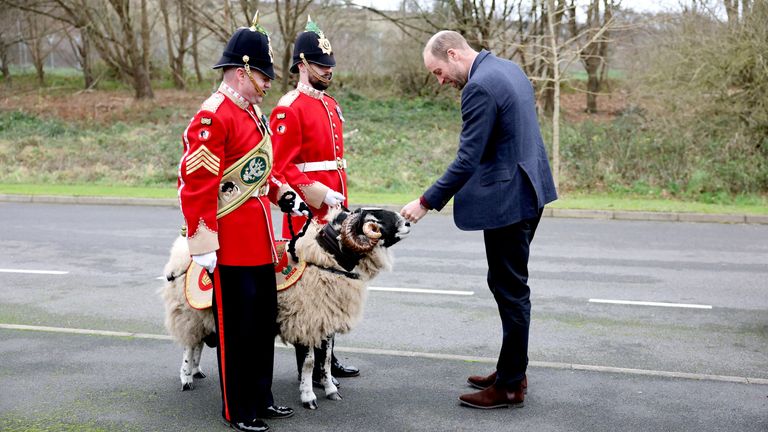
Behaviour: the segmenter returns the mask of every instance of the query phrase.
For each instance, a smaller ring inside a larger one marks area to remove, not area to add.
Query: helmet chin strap
[[[304,53],[300,53],[300,57],[303,63],[309,72],[313,77],[321,82],[326,85],[330,85],[332,79],[328,79],[321,75],[316,71],[314,67],[309,64],[304,55]]]
[[[259,86],[252,74],[248,63],[249,59],[249,56],[245,55],[243,56],[244,68],[247,76],[255,89],[258,96],[263,97],[266,95],[265,91]]]

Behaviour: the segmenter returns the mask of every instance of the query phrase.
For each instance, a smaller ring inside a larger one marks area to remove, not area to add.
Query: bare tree
[[[281,77],[281,92],[285,93],[288,89],[290,76],[289,71],[291,59],[291,47],[297,35],[299,28],[299,22],[303,20],[310,5],[312,4],[313,0],[275,0],[275,7],[280,35],[284,46],[281,59],[280,68],[282,72]]]
[[[553,86],[553,104],[552,125],[553,129],[552,136],[552,149],[551,153],[553,173],[553,178],[556,190],[559,190],[560,172],[560,132],[559,125],[560,103],[560,70],[559,66],[560,60],[558,54],[557,33],[554,23],[556,21],[555,14],[556,10],[554,0],[547,0],[547,19],[550,43]]]
[[[17,28],[17,23],[20,18],[20,13],[17,9],[7,8],[0,14],[0,66],[5,84],[10,85],[12,78],[10,70],[10,51],[12,47],[22,42],[23,38]]]
[[[586,112],[597,113],[597,99],[607,75],[607,68],[608,50],[610,43],[609,34],[614,11],[618,4],[613,0],[591,0],[587,9],[587,15],[583,36],[587,42],[581,47],[580,59],[588,76],[586,94]],[[573,31],[578,28],[575,23],[575,13],[570,18]],[[601,12],[601,2],[603,7]]]
[[[215,38],[223,43],[227,42],[236,28],[249,25],[256,12],[260,7],[260,1],[238,0],[233,6],[233,0],[224,0],[212,2],[199,2],[198,0],[186,1],[181,0],[181,3],[187,11],[188,17],[195,25],[205,29],[211,33]],[[259,11],[262,18],[267,15],[266,11]]]
[[[86,13],[95,29],[94,34],[100,35],[94,41],[97,49],[104,61],[122,74],[131,84],[134,90],[134,95],[137,99],[154,98],[152,87],[150,72],[150,37],[149,14],[147,0],[140,0],[138,13],[132,10],[130,0],[108,0],[106,5],[92,5],[86,0],[76,0],[81,2],[80,7],[82,12]]]
[[[23,43],[27,46],[36,74],[38,83],[41,87],[45,85],[45,61],[57,47],[62,39],[57,34],[60,29],[52,27],[52,20],[44,16],[28,12],[23,12],[22,14],[25,25],[21,27],[21,36]]]
[[[160,7],[162,15],[166,38],[166,46],[170,71],[174,86],[178,89],[184,89],[186,85],[184,61],[186,53],[189,49],[190,26],[191,22],[188,18],[188,9],[183,7],[184,0],[159,0]],[[174,22],[170,22],[173,18]]]
[[[723,0],[729,24],[738,24],[744,17],[749,15],[752,8],[752,0]]]
[[[176,0],[183,9],[191,31],[192,41],[188,48],[192,59],[198,83],[203,81],[203,75],[201,71],[199,55],[201,43],[212,36],[223,45],[227,43],[235,29],[250,24],[253,17],[260,6],[260,0],[236,0],[224,0],[212,2],[203,0]],[[260,16],[268,15],[268,11],[260,11]]]
[[[149,9],[148,0],[138,0],[138,13],[131,8],[132,0],[108,0],[97,2],[89,0],[44,0],[23,2],[16,0],[1,0],[6,4],[36,14],[67,23],[80,30],[82,43],[81,62],[87,66],[91,41],[104,62],[133,86],[136,98],[153,98],[153,94],[150,77],[151,27],[149,21]],[[90,87],[92,77],[89,66],[86,73],[86,87]]]

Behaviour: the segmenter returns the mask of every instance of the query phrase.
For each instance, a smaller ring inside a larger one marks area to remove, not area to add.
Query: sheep
[[[320,381],[327,399],[341,400],[330,373],[331,339],[335,333],[345,333],[351,330],[361,318],[366,297],[366,284],[381,271],[391,269],[393,260],[389,248],[409,234],[410,224],[396,212],[377,208],[362,208],[351,212],[345,209],[331,210],[326,218],[327,224],[312,222],[307,229],[306,234],[296,242],[296,253],[306,265],[300,279],[289,288],[278,291],[278,311],[277,320],[279,335],[283,342],[321,348],[325,354],[321,364],[322,376]],[[174,242],[169,260],[164,269],[168,281],[160,290],[165,306],[165,325],[169,333],[184,349],[180,378],[183,390],[192,390],[194,378],[204,378],[205,374],[200,368],[200,358],[204,342],[214,340],[214,314],[211,308],[199,310],[190,306],[185,296],[184,278],[179,277],[191,265],[186,239],[181,237]],[[302,404],[306,409],[317,409],[317,399],[312,389],[312,373],[314,365],[314,350],[309,349],[303,362],[299,385]]]

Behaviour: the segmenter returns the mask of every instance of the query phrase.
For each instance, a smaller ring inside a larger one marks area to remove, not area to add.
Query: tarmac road
[[[485,285],[485,260],[481,233],[458,231],[449,216],[433,214],[414,226],[411,237],[394,247],[395,269],[373,281],[364,320],[352,333],[338,337],[337,355],[363,369],[362,377],[342,380],[342,402],[327,401],[318,391],[320,409],[313,412],[300,409],[292,348],[281,347],[276,351],[274,390],[277,401],[298,409],[295,418],[270,422],[275,431],[467,431],[471,430],[608,431],[768,431],[768,225],[632,221],[544,218],[534,241],[530,266],[533,308],[529,373],[530,389],[524,409],[481,411],[458,407],[457,396],[470,390],[464,382],[467,375],[492,371],[500,340],[500,325],[493,300]],[[178,208],[0,203],[0,431],[52,430],[189,431],[227,430],[219,421],[220,400],[214,351],[205,349],[202,362],[210,377],[196,381],[196,390],[182,393],[177,377],[182,351],[164,336],[162,305],[155,291],[163,283],[158,279],[181,220]],[[662,303],[659,305],[615,304],[615,300]],[[425,289],[427,294],[384,289]]]

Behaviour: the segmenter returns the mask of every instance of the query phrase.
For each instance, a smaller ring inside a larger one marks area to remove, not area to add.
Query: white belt
[[[296,164],[296,167],[302,172],[325,171],[330,171],[343,169],[347,169],[347,163],[346,159],[337,158],[336,160],[313,162],[311,162]]]

